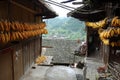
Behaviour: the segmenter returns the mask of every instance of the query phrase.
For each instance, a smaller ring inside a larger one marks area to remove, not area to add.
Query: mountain
[[[49,19],[45,20],[45,21],[47,25],[47,29],[49,34],[45,35],[44,34],[44,38],[62,38],[67,39],[74,40],[78,39],[85,40],[86,36],[86,34],[84,22],[80,21],[77,19],[71,17],[67,17],[63,18],[64,17],[60,18],[62,17],[55,17],[57,18]]]

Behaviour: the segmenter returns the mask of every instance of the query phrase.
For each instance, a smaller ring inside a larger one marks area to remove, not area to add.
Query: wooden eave
[[[82,21],[88,21],[95,22],[105,18],[105,14],[106,14],[104,10],[102,9],[100,9],[96,10],[98,9],[92,10],[91,11],[88,7],[86,10],[84,6],[81,7],[78,7],[78,8],[68,13],[67,15],[81,20]]]
[[[105,17],[109,17],[106,15],[108,14],[107,11],[106,7],[107,5],[106,4],[107,2],[108,4],[108,0],[101,0],[95,1],[97,0],[92,0],[93,4],[92,2],[90,6],[90,4],[86,5],[86,4],[80,7],[79,7],[76,9],[68,13],[67,15],[78,19],[84,21],[96,22],[101,20],[105,18]],[[120,0],[113,0],[115,1],[110,0],[109,2],[111,3],[112,3],[112,5],[113,10],[114,14],[113,12],[114,16],[120,16],[120,3],[117,3],[118,2],[120,1]],[[118,6],[115,5],[117,4]],[[104,1],[105,3],[103,3]]]
[[[10,3],[22,8],[32,13],[36,16],[46,16],[48,18],[53,18],[57,16],[56,12],[52,10],[49,6],[40,0],[29,0],[31,1],[28,0],[24,1],[26,0],[21,1],[17,0],[16,1],[12,0],[9,0]],[[27,2],[30,2],[28,3],[33,5],[32,6],[28,5]]]
[[[47,18],[48,19],[49,18],[53,18],[57,16],[58,16],[56,12],[52,10],[54,9],[50,8],[50,6],[39,0],[38,0],[40,4],[41,3],[43,5],[39,5],[43,10],[42,11],[44,12],[36,14],[36,16],[43,16]]]

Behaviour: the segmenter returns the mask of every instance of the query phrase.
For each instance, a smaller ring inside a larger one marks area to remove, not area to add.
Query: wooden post
[[[42,52],[42,33],[40,36],[40,56]]]
[[[109,58],[110,50],[110,46],[108,45],[103,45],[103,61],[106,67],[108,66]]]
[[[111,47],[108,45],[103,45],[103,61],[106,67],[108,66],[109,60],[109,55],[111,51]],[[112,11],[113,7],[112,9],[112,3],[106,3],[105,8],[106,6],[106,15],[108,18],[112,18],[113,16],[113,12],[112,14],[113,9]],[[108,22],[108,27],[110,27],[110,24]],[[110,43],[110,42],[109,41],[109,43]]]

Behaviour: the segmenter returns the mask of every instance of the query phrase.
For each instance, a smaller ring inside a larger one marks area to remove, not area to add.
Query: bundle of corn
[[[5,32],[14,31],[29,31],[33,30],[44,29],[46,25],[45,22],[42,22],[38,24],[34,24],[24,23],[14,22],[10,22],[6,20],[4,21],[0,21],[0,31],[7,31]]]
[[[45,22],[42,22],[38,24],[34,24],[22,23],[16,22],[12,22],[11,24],[11,28],[10,26],[11,30],[16,31],[29,31],[33,30],[44,29],[46,25]]]
[[[102,40],[105,45],[111,45],[112,47],[116,46],[120,46],[120,42],[119,37],[117,40],[111,41],[112,37],[114,39],[116,37],[120,36],[120,28],[116,28],[110,27],[111,28],[103,29],[99,29],[98,31],[100,39]]]
[[[112,47],[116,46],[120,46],[120,38],[119,40],[120,32],[120,19],[118,17],[114,17],[111,22],[111,25],[106,28],[108,29],[102,29],[108,24],[107,19],[106,17],[104,20],[97,22],[88,22],[84,23],[86,24],[86,26],[94,28],[98,28],[98,30],[99,36],[102,41],[105,45],[111,45]],[[112,41],[115,37],[116,40]]]
[[[119,20],[117,15],[116,17],[113,18],[111,22],[111,26],[116,27],[120,27],[120,18]]]
[[[11,23],[6,20],[4,21],[0,21],[0,31],[6,31],[6,32],[10,31]]]
[[[106,39],[109,39],[116,36],[120,35],[120,28],[109,28],[104,30],[102,29],[104,31],[100,31],[101,29],[98,30],[98,32],[100,35],[100,37],[102,37]]]
[[[46,59],[46,57],[44,56],[39,56],[36,60],[36,64],[40,64],[44,62]]]
[[[104,20],[97,22],[85,22],[86,26],[94,28],[103,28],[107,23],[107,19],[109,18],[105,18]],[[120,20],[118,16],[117,16],[113,18],[111,22],[111,26],[114,27],[120,27]]]
[[[97,22],[87,22],[86,23],[85,22],[86,26],[94,28],[100,28],[104,27],[107,23],[106,20],[107,22],[107,18],[104,19],[104,20]]]
[[[22,40],[27,39],[31,37],[37,36],[41,34],[47,34],[47,32],[48,34],[47,29],[45,29],[46,24],[44,23],[46,22],[42,22],[38,24],[32,24],[24,23],[14,22],[10,22],[6,20],[4,21],[0,21],[0,43],[8,43],[9,41]]]

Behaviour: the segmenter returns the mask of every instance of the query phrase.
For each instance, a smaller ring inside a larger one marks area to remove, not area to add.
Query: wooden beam
[[[14,1],[11,1],[9,2],[15,5],[24,9],[32,13],[36,14],[37,12],[33,10],[22,5]]]

